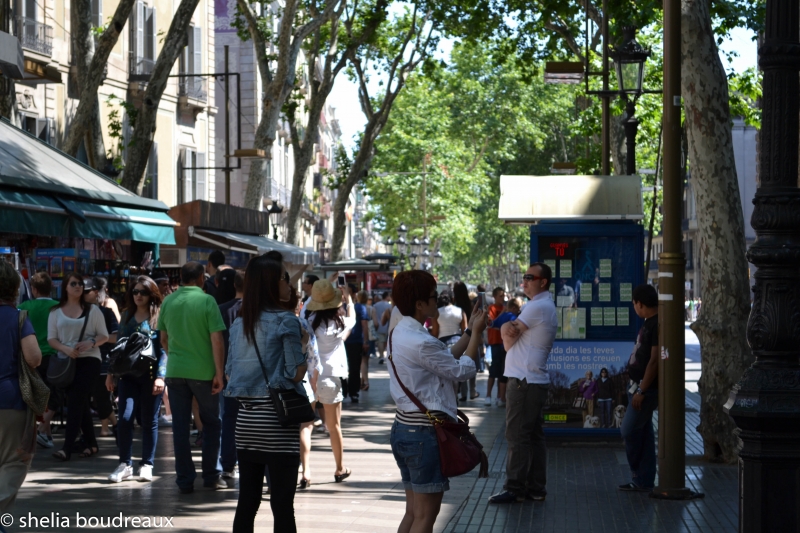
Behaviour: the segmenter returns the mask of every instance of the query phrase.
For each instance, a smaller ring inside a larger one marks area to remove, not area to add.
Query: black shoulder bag
[[[277,414],[278,419],[281,426],[286,427],[312,421],[314,420],[314,413],[307,397],[303,394],[298,393],[295,389],[280,389],[271,387],[269,381],[264,364],[261,357],[257,343],[254,339],[254,344],[257,355],[268,390]]]

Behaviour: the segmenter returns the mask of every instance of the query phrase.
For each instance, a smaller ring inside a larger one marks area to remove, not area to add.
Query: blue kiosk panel
[[[554,273],[551,290],[559,316],[559,331],[547,364],[552,386],[544,413],[545,427],[547,433],[604,436],[618,436],[620,423],[627,403],[626,391],[628,379],[626,369],[641,322],[633,310],[631,295],[633,288],[644,282],[644,242],[643,227],[632,221],[583,221],[575,223],[541,223],[531,226],[530,246],[530,261],[547,263]],[[580,387],[587,378],[597,382],[604,367],[609,372],[612,401],[581,400]]]

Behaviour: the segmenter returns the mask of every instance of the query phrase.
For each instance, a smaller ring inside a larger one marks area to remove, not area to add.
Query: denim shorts
[[[449,480],[441,472],[438,443],[434,426],[421,426],[401,424],[395,421],[392,427],[390,440],[393,454],[400,470],[403,484],[405,490],[411,490],[416,493],[439,493],[449,490]]]

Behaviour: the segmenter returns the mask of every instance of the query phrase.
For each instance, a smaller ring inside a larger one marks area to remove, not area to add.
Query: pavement
[[[724,532],[736,530],[738,511],[737,467],[704,463],[699,456],[703,447],[696,435],[698,396],[687,391],[687,486],[706,494],[705,499],[686,502],[654,501],[645,494],[619,492],[615,487],[630,480],[622,442],[548,441],[548,495],[546,501],[497,506],[488,504],[487,497],[502,489],[506,454],[503,409],[483,406],[487,374],[478,374],[478,389],[482,396],[462,407],[490,458],[490,478],[478,480],[475,472],[451,480],[451,490],[445,494],[435,532],[546,532]],[[170,428],[160,429],[153,483],[127,481],[114,485],[105,479],[119,463],[113,437],[100,438],[101,452],[98,456],[61,463],[50,457],[51,450],[39,450],[10,517],[15,521],[7,531],[83,531],[101,521],[128,519],[128,526],[94,527],[103,531],[155,531],[159,528],[134,527],[133,517],[151,517],[151,523],[171,524],[173,532],[231,532],[238,494],[235,488],[213,492],[202,488],[198,478],[194,494],[180,495],[176,487]],[[370,391],[363,393],[360,404],[345,402],[343,412],[345,463],[354,473],[342,484],[333,483],[334,463],[327,436],[317,433],[313,435],[310,490],[298,491],[294,504],[299,533],[367,532],[382,533],[395,532],[405,510],[404,493],[388,441],[394,406],[389,394],[387,368],[371,360]],[[255,525],[255,532],[272,532],[269,496],[266,492]],[[199,469],[200,449],[194,448],[195,462]],[[133,451],[141,449],[138,429]],[[63,433],[56,434],[57,447]]]

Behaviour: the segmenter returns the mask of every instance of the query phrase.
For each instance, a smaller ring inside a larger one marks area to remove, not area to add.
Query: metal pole
[[[230,128],[229,105],[230,96],[229,91],[229,45],[224,45],[224,70],[225,114],[225,190],[226,204],[230,206],[231,196],[230,188],[231,182],[230,147]]]
[[[681,147],[680,55],[681,47],[681,0],[664,0],[663,123],[663,194],[664,217],[663,222],[664,250],[659,257],[659,342],[661,350],[659,365],[659,393],[658,446],[659,484],[650,496],[667,499],[688,499],[701,496],[685,487],[685,370],[684,309],[683,304],[685,269],[685,257],[682,251],[682,208]]]
[[[739,453],[739,531],[743,533],[800,532],[800,370],[800,319],[796,310],[800,299],[800,231],[797,218],[800,193],[798,186],[798,150],[800,107],[798,72],[800,68],[800,34],[797,22],[800,18],[799,0],[767,0],[764,40],[759,49],[759,66],[763,72],[762,119],[759,176],[751,222],[757,237],[747,253],[747,260],[756,266],[753,304],[747,327],[747,339],[755,359],[734,388],[725,408],[738,426],[743,446]]]
[[[602,106],[601,129],[601,175],[611,175],[610,158],[611,145],[610,138],[610,97],[605,95],[601,97]],[[603,0],[602,5],[602,25],[601,30],[603,43],[602,47],[602,90],[607,93],[609,89],[609,55],[608,44],[609,36],[608,13],[608,0]]]
[[[635,101],[629,98],[626,102],[626,120],[624,126],[626,137],[626,175],[632,175],[636,174],[636,138],[639,122],[635,115]]]

